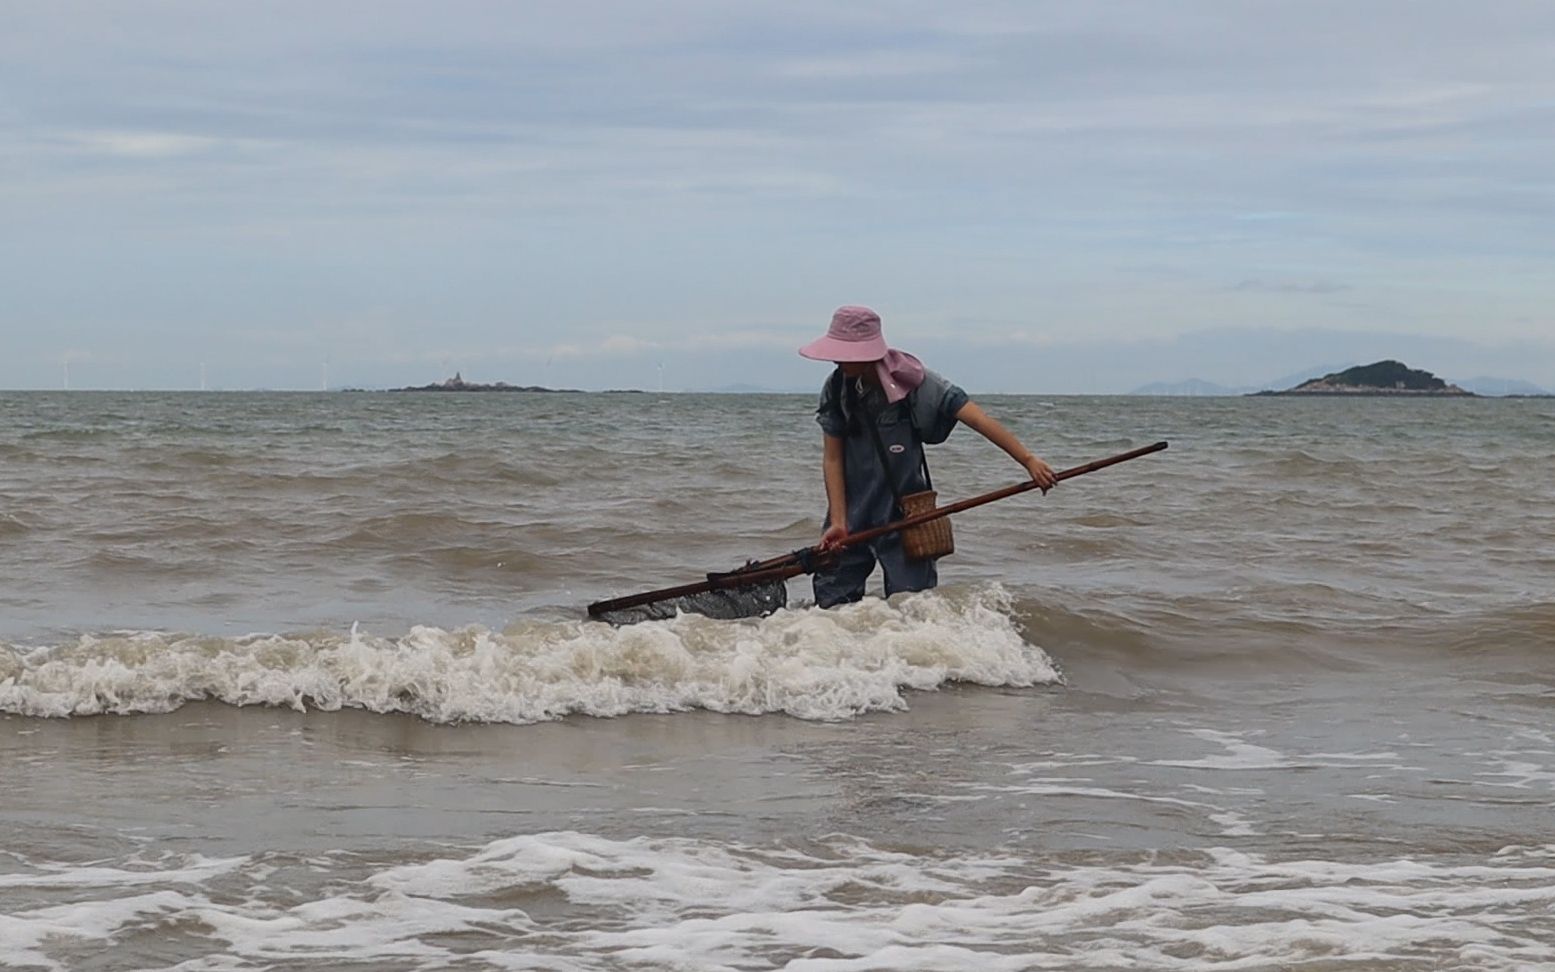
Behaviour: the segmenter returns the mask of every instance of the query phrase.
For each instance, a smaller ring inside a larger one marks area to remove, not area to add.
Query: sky
[[[1318,366],[1394,357],[1453,379],[1492,374],[1555,387],[1555,12],[1548,0],[1172,0],[963,2],[786,0],[616,2],[13,0],[0,8],[0,388],[244,388],[388,387],[447,378],[584,388],[819,388],[826,368],[794,354],[846,302],[876,307],[891,341],[973,391],[1103,393],[1194,377],[1235,387]]]

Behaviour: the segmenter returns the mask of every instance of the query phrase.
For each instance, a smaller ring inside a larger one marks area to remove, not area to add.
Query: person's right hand
[[[824,531],[819,544],[820,549],[824,551],[836,549],[841,540],[847,536],[848,532],[845,525],[839,524],[833,524]]]

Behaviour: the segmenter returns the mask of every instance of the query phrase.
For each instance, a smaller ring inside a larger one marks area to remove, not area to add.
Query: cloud
[[[1230,291],[1284,294],[1302,294],[1325,295],[1343,292],[1353,289],[1349,285],[1321,280],[1308,282],[1288,281],[1271,281],[1256,279],[1244,279],[1228,288]]]
[[[865,50],[827,56],[810,56],[779,60],[772,71],[781,78],[840,80],[881,79],[895,79],[945,74],[967,67],[965,55],[900,49],[896,50]]]
[[[629,335],[618,334],[608,336],[599,341],[586,344],[566,343],[554,345],[538,350],[533,356],[551,358],[576,358],[602,356],[629,356],[657,350],[662,346],[657,342]]]
[[[808,338],[795,331],[716,331],[709,333],[693,333],[680,336],[651,339],[632,333],[613,333],[585,343],[569,342],[543,346],[516,347],[504,349],[503,356],[553,359],[558,358],[620,357],[654,353],[673,353],[719,351],[780,350],[792,353]],[[654,331],[676,330],[662,325],[646,325]]]
[[[168,352],[255,358],[233,331],[321,343],[303,321],[361,320],[354,339],[416,355],[432,326],[472,354],[584,361],[670,353],[689,344],[786,355],[837,304],[863,299],[892,307],[892,333],[917,342],[952,336],[969,346],[1049,348],[1092,336],[1153,341],[1211,326],[1407,327],[1422,335],[1511,337],[1547,325],[1549,225],[1554,215],[1554,28],[1543,0],[1501,0],[1492,16],[1471,5],[1385,0],[1355,5],[1124,0],[1108,7],[1036,0],[987,0],[973,5],[671,0],[641,8],[595,0],[563,5],[453,1],[435,13],[409,0],[321,5],[282,0],[260,7],[163,0],[126,17],[105,0],[20,6],[0,36],[0,249],[7,349],[57,360],[61,348],[170,334]]]
[[[230,140],[168,132],[127,132],[101,131],[69,133],[63,138],[66,143],[87,152],[141,159],[165,159],[202,153],[233,144]]]

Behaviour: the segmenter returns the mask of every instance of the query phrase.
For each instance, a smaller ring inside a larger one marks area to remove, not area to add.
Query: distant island
[[[1473,393],[1423,370],[1413,369],[1395,360],[1384,360],[1311,379],[1284,391],[1261,391],[1258,395],[1343,396],[1465,397],[1475,397]]]
[[[511,385],[505,382],[498,382],[490,384],[467,382],[462,379],[462,374],[456,373],[454,377],[439,383],[433,383],[422,386],[413,386],[389,390],[393,392],[517,392],[540,393],[581,393],[575,389],[556,389],[538,386],[521,386]]]

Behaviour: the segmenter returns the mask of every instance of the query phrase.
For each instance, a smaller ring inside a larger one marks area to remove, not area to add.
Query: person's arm
[[[845,447],[843,438],[827,434],[823,436],[823,476],[828,505],[829,526],[823,534],[820,545],[824,549],[828,549],[847,534],[846,509]]]
[[[973,402],[967,401],[956,414],[957,419],[975,430],[1004,451],[1024,467],[1044,492],[1056,485],[1053,470],[1042,460],[1024,446],[1017,437]]]

